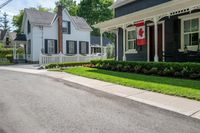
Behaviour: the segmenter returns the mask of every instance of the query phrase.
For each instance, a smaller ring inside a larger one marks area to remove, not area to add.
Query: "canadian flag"
[[[137,32],[137,44],[138,46],[142,46],[147,44],[145,32],[145,22],[143,21],[139,21],[141,22],[138,22],[135,24]]]

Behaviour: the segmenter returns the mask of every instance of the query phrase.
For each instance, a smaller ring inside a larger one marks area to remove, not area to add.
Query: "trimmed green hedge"
[[[130,62],[116,61],[104,60],[106,61],[98,60],[93,60],[95,61],[91,61],[91,67],[94,67],[107,70],[118,71],[126,72],[139,73],[149,75],[155,75],[173,77],[183,78],[192,79],[200,79],[200,63],[180,63],[162,62],[157,63],[155,62]]]
[[[58,68],[69,67],[82,66],[90,64],[90,62],[76,62],[72,63],[54,63],[46,65],[45,68],[48,69]]]
[[[1,48],[0,51],[0,57],[5,58],[7,54],[8,55],[13,54],[13,49],[9,48]]]

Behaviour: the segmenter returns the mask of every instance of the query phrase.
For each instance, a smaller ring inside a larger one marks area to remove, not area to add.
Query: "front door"
[[[154,30],[154,26],[149,26],[149,59],[150,61],[154,61],[155,53],[155,37]],[[163,61],[163,27],[162,25],[164,24],[158,24],[158,57],[159,61]]]

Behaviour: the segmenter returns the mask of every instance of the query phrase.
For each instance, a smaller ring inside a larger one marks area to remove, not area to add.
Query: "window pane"
[[[67,28],[68,27],[68,23],[65,21],[63,21],[63,28]]]
[[[190,22],[192,23],[191,26],[191,30],[192,32],[200,30],[199,29],[199,19],[194,19]]]
[[[55,49],[54,51],[55,47],[54,44],[54,40],[48,40],[48,53],[50,54],[54,54],[55,53]]]
[[[87,52],[86,42],[81,42],[81,54],[86,54]]]
[[[69,41],[69,54],[74,54],[75,52],[75,43],[71,41],[70,43]]]
[[[185,36],[184,34],[184,44],[185,46],[189,46],[191,41],[190,40],[190,34],[186,34]]]
[[[190,32],[191,31],[190,28],[190,23],[191,21],[189,19],[188,21],[184,21],[184,32]]]
[[[126,50],[134,49],[135,45],[135,41],[128,41],[128,49]]]
[[[193,33],[192,36],[192,44],[190,45],[198,45],[199,37],[199,33]]]
[[[135,30],[131,31],[129,31],[128,34],[128,40],[132,39],[136,39],[136,37],[137,35]]]

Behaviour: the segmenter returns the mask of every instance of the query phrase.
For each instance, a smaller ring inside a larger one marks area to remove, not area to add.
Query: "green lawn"
[[[197,100],[200,100],[200,81],[191,80],[179,79],[163,77],[151,76],[136,74],[121,72],[116,72],[91,68],[82,67],[79,67],[75,68],[69,68],[64,70],[64,72],[86,77],[100,80],[113,83],[131,87],[133,87],[146,90],[158,92],[160,93],[172,95],[184,97]]]

